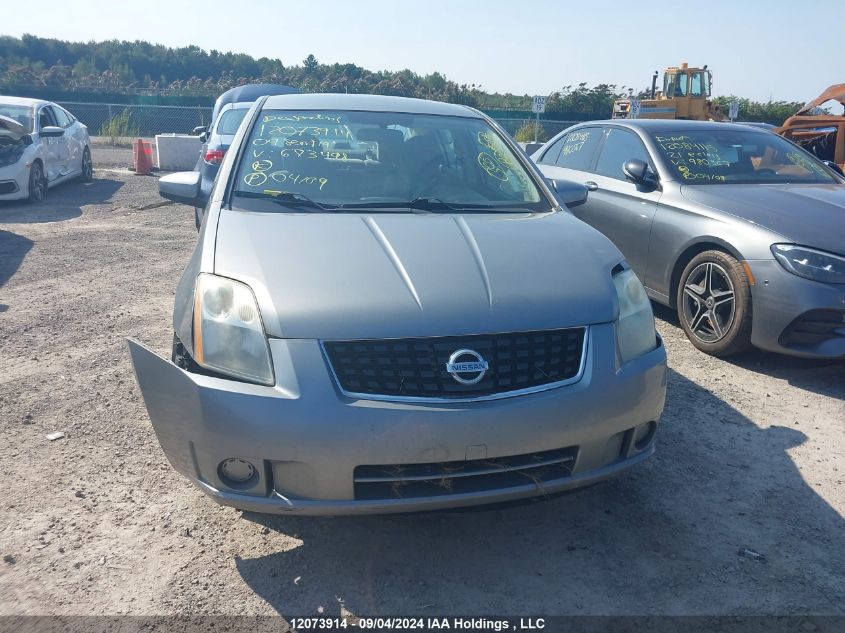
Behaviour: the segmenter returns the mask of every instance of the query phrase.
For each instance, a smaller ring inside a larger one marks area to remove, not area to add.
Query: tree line
[[[343,92],[414,97],[464,104],[488,110],[531,110],[531,96],[484,91],[480,85],[455,83],[438,72],[422,75],[409,71],[372,71],[353,64],[322,64],[311,54],[299,64],[286,65],[279,59],[255,58],[247,54],[204,50],[196,46],[174,48],[142,41],[71,42],[25,34],[20,38],[0,35],[0,91],[9,92],[23,88],[30,90],[51,89],[66,91],[215,97],[229,88],[257,81],[292,85],[305,92]],[[592,87],[580,82],[577,86],[566,86],[547,97],[547,112],[578,120],[609,117],[614,99],[634,94],[647,97],[647,90],[635,90],[622,86],[601,83]],[[803,104],[790,102],[756,102],[741,98],[741,119],[779,124]],[[724,104],[737,97],[730,96],[716,99]]]

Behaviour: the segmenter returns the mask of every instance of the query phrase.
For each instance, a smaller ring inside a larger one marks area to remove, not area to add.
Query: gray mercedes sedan
[[[483,504],[546,495],[603,480],[647,458],[654,450],[654,437],[666,394],[666,359],[644,288],[612,242],[561,208],[561,200],[584,201],[584,186],[549,189],[530,161],[493,121],[469,107],[404,98],[322,94],[273,96],[258,100],[241,124],[208,200],[197,244],[176,292],[172,359],[164,360],[137,342],[129,341],[134,368],[152,424],[172,466],[221,503],[259,512],[322,514],[398,512]],[[189,171],[160,179],[161,194],[189,205],[202,204],[199,174]],[[368,153],[352,155],[346,148],[363,146]]]
[[[676,309],[680,323],[694,345],[707,353],[724,356],[754,347],[799,356],[825,358],[845,358],[845,179],[835,165],[823,163],[791,142],[769,132],[741,124],[684,121],[630,120],[585,123],[569,128],[543,146],[532,156],[547,179],[581,182],[591,191],[585,204],[572,208],[574,214],[609,237],[621,250],[653,300]]]

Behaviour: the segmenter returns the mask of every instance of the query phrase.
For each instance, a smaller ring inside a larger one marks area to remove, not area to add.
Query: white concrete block
[[[189,171],[194,169],[198,160],[202,144],[199,137],[185,134],[164,134],[155,136],[157,160],[157,168],[166,171]]]

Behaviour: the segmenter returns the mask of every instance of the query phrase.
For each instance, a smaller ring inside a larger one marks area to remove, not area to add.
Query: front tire
[[[93,173],[93,164],[90,149],[86,147],[83,153],[81,165],[81,170],[80,181],[88,183],[93,182],[94,178]]]
[[[701,351],[714,356],[728,356],[747,350],[750,346],[752,322],[751,296],[748,278],[740,262],[733,257],[721,251],[711,250],[699,254],[688,263],[681,275],[677,291],[676,307],[680,323],[690,341]]]
[[[31,164],[28,185],[28,202],[39,202],[44,200],[46,196],[47,184],[42,164],[38,159]]]

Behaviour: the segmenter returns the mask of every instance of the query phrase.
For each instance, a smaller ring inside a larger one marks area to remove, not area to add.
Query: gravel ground
[[[41,205],[0,204],[0,555],[0,614],[404,614],[845,614],[845,433],[845,363],[805,361],[755,352],[729,362],[704,356],[688,344],[669,311],[658,309],[658,327],[669,349],[669,391],[655,458],[617,479],[546,502],[479,511],[408,516],[321,519],[261,516],[215,505],[169,467],[155,439],[132,374],[124,337],[136,337],[164,354],[170,352],[172,293],[196,239],[191,210],[177,205],[160,206],[155,177],[138,177],[119,169],[131,159],[128,150],[96,148],[96,182],[60,186]],[[50,442],[47,433],[64,432],[64,438]]]

